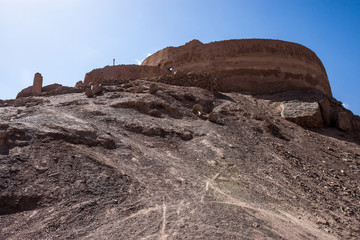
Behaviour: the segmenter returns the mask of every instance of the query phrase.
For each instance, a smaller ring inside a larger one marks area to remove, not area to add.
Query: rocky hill
[[[360,120],[331,96],[331,92],[316,87],[296,89],[292,87],[281,91],[254,94],[249,91],[227,91],[221,87],[221,76],[208,71],[193,72],[175,71],[176,62],[172,62],[172,72],[167,71],[168,66],[147,67],[117,66],[95,70],[86,77],[95,76],[91,82],[77,83],[76,88],[54,85],[42,88],[41,94],[32,94],[31,88],[16,100],[0,101],[0,239],[357,239],[360,234],[360,146]],[[326,84],[326,71],[319,68],[323,73],[321,83]],[[278,81],[285,81],[280,73]]]

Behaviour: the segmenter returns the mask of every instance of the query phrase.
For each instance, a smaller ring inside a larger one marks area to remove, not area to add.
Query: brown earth
[[[360,234],[360,161],[359,132],[356,127],[346,132],[338,130],[333,126],[307,129],[281,118],[279,109],[282,102],[317,98],[313,92],[291,91],[275,94],[253,95],[237,92],[217,92],[207,87],[202,88],[201,81],[211,82],[211,77],[206,81],[206,75],[182,75],[183,85],[173,76],[131,81],[116,81],[103,87],[103,92],[89,99],[83,93],[30,97],[0,102],[0,239],[292,239],[357,239]],[[202,105],[204,113],[199,116],[192,113],[192,107],[196,104]],[[216,113],[220,116],[216,123],[206,120],[209,113]],[[155,81],[158,89],[150,94],[148,89]],[[199,80],[197,85],[189,85],[195,78]]]

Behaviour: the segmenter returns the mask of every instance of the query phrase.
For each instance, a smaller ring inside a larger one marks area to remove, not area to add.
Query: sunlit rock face
[[[194,40],[180,47],[168,47],[157,52],[145,59],[141,64],[148,66],[158,66],[163,69],[169,69],[173,72],[178,72],[209,73],[217,76],[222,91],[246,91],[257,94],[278,92],[290,90],[295,90],[316,89],[329,96],[332,96],[331,89],[325,69],[322,63],[313,51],[299,44],[277,40],[255,39],[242,39],[240,40],[231,40],[215,42],[204,44],[197,40]]]

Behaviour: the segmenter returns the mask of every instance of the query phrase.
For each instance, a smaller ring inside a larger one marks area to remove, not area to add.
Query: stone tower
[[[34,80],[32,90],[32,95],[36,95],[41,94],[42,91],[43,79],[42,75],[40,73],[36,73],[34,77]]]

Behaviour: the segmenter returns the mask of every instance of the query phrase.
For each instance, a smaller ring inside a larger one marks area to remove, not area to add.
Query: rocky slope
[[[83,92],[45,96],[35,96],[0,102],[0,239],[357,239],[360,234],[360,158],[359,135],[356,129],[344,133],[333,126],[306,129],[280,116],[281,102],[312,98],[313,92],[287,92],[279,94],[257,95],[217,92],[197,86],[177,86],[165,78],[152,79],[125,80],[103,86],[103,92],[92,98],[87,98]],[[192,107],[199,103],[203,108],[201,115],[193,114]],[[155,80],[159,89],[150,93],[149,89]],[[219,117],[212,122],[207,119],[211,112]]]

